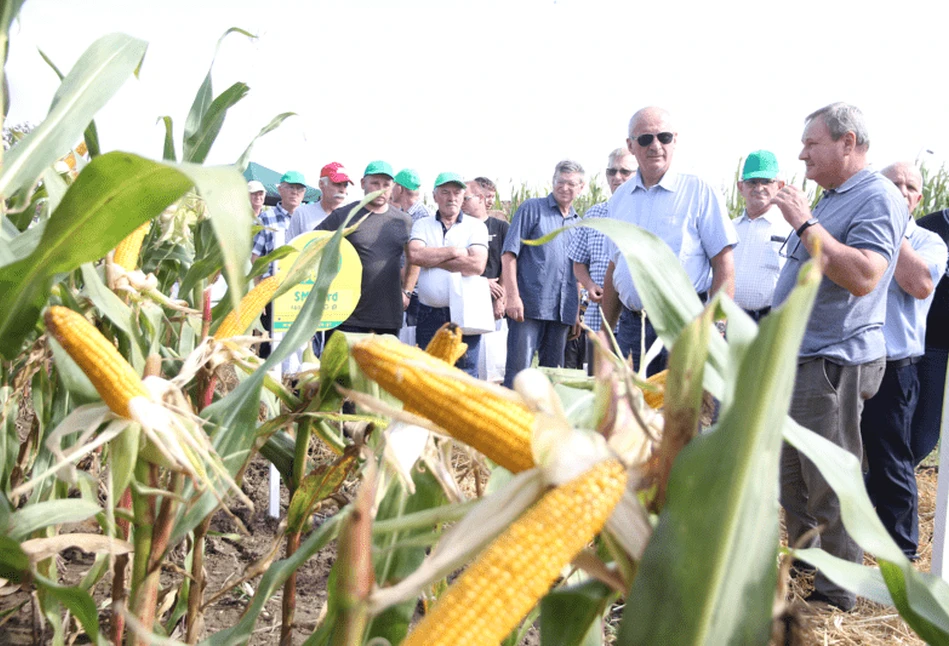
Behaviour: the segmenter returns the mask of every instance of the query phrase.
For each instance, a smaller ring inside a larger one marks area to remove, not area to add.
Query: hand
[[[570,331],[568,335],[568,341],[571,341],[580,337],[582,333],[582,330],[579,319],[577,322],[572,325]]]
[[[812,216],[807,196],[796,186],[787,185],[778,191],[772,199],[771,203],[777,206],[781,211],[785,219],[795,231]]]
[[[603,288],[598,285],[594,285],[593,289],[588,289],[587,292],[590,301],[594,303],[598,303],[601,301],[603,294]]]
[[[495,320],[499,320],[504,317],[505,313],[505,309],[506,299],[502,297],[493,301],[493,308],[494,316]]]
[[[503,299],[505,292],[498,279],[489,279],[489,287],[491,291],[491,295],[493,300]]]
[[[403,311],[405,311],[408,307],[410,303],[410,298],[403,290],[402,294],[403,306]]]
[[[505,309],[506,315],[512,320],[518,322],[523,322],[524,318],[524,312],[523,303],[519,295],[509,295]]]

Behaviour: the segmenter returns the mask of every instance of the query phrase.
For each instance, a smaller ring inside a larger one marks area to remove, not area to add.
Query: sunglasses
[[[657,138],[661,144],[665,145],[671,143],[675,137],[674,133],[668,132],[663,132],[656,134],[642,134],[635,138],[640,147],[646,147],[650,146],[654,139]]]
[[[606,173],[608,177],[613,177],[618,174],[623,177],[627,177],[631,175],[635,170],[620,168],[607,168]]]

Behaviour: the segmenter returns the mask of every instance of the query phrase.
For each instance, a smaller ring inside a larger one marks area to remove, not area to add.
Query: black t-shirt
[[[379,214],[370,212],[363,207],[350,222],[350,226],[361,221],[358,229],[347,236],[347,240],[355,247],[363,266],[360,300],[346,324],[375,329],[401,329],[403,316],[403,304],[401,286],[401,262],[405,245],[409,240],[412,224],[411,216],[390,205],[386,212]],[[317,226],[316,230],[337,230],[351,209],[359,203],[354,201],[335,210]]]
[[[936,286],[933,300],[928,314],[925,346],[929,348],[949,349],[949,278],[944,274]],[[934,232],[949,245],[949,208],[924,216],[916,221],[919,226]]]
[[[504,243],[510,224],[504,220],[489,216],[485,221],[489,233],[488,254],[487,261],[485,270],[482,275],[487,278],[491,279],[498,278],[501,273],[501,257]]]

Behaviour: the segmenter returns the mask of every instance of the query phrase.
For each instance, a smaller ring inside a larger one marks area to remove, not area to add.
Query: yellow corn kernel
[[[263,280],[244,296],[239,305],[239,310],[233,310],[226,316],[213,335],[217,339],[225,339],[244,334],[250,326],[263,310],[266,304],[270,302],[280,285],[280,279],[274,275]]]
[[[45,324],[48,331],[85,373],[103,400],[113,412],[123,417],[130,418],[129,403],[134,397],[149,397],[148,393],[140,377],[116,349],[85,317],[65,307],[51,306],[45,314]]]
[[[429,419],[456,439],[476,449],[495,462],[515,473],[534,467],[531,443],[535,416],[525,405],[476,383],[462,371],[446,364],[416,347],[404,344],[393,337],[380,336],[367,338],[354,344],[350,352],[363,371],[389,393],[402,400],[407,410]]]
[[[137,228],[118,244],[115,249],[113,259],[113,263],[122,267],[127,271],[131,271],[137,269],[140,252],[144,238],[148,232],[151,225],[150,220]]]
[[[496,645],[508,635],[548,591],[563,569],[600,531],[624,492],[626,481],[625,468],[616,460],[610,459],[600,463],[579,477],[550,491],[493,541],[450,587],[404,642],[402,646],[455,646]]]
[[[643,390],[644,399],[647,405],[656,410],[662,408],[664,401],[664,393],[666,381],[668,374],[668,368],[647,378],[647,383],[657,387],[659,390]]]
[[[453,323],[449,322],[444,324],[436,333],[429,342],[425,349],[427,353],[442,360],[453,366],[464,354],[467,350],[468,346],[462,340],[463,336],[461,328]]]

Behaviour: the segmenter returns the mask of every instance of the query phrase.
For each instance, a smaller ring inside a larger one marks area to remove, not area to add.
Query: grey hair
[[[628,156],[633,156],[627,147],[621,147],[614,150],[609,154],[608,159],[609,164],[615,163],[616,159]]]
[[[809,124],[817,117],[821,117],[829,129],[832,140],[837,141],[848,132],[854,132],[857,146],[869,148],[869,134],[862,111],[853,105],[842,102],[836,102],[818,109],[805,118],[805,126]]]
[[[555,178],[559,175],[570,173],[577,173],[585,177],[585,171],[579,163],[571,160],[562,160],[556,165],[554,173]]]

